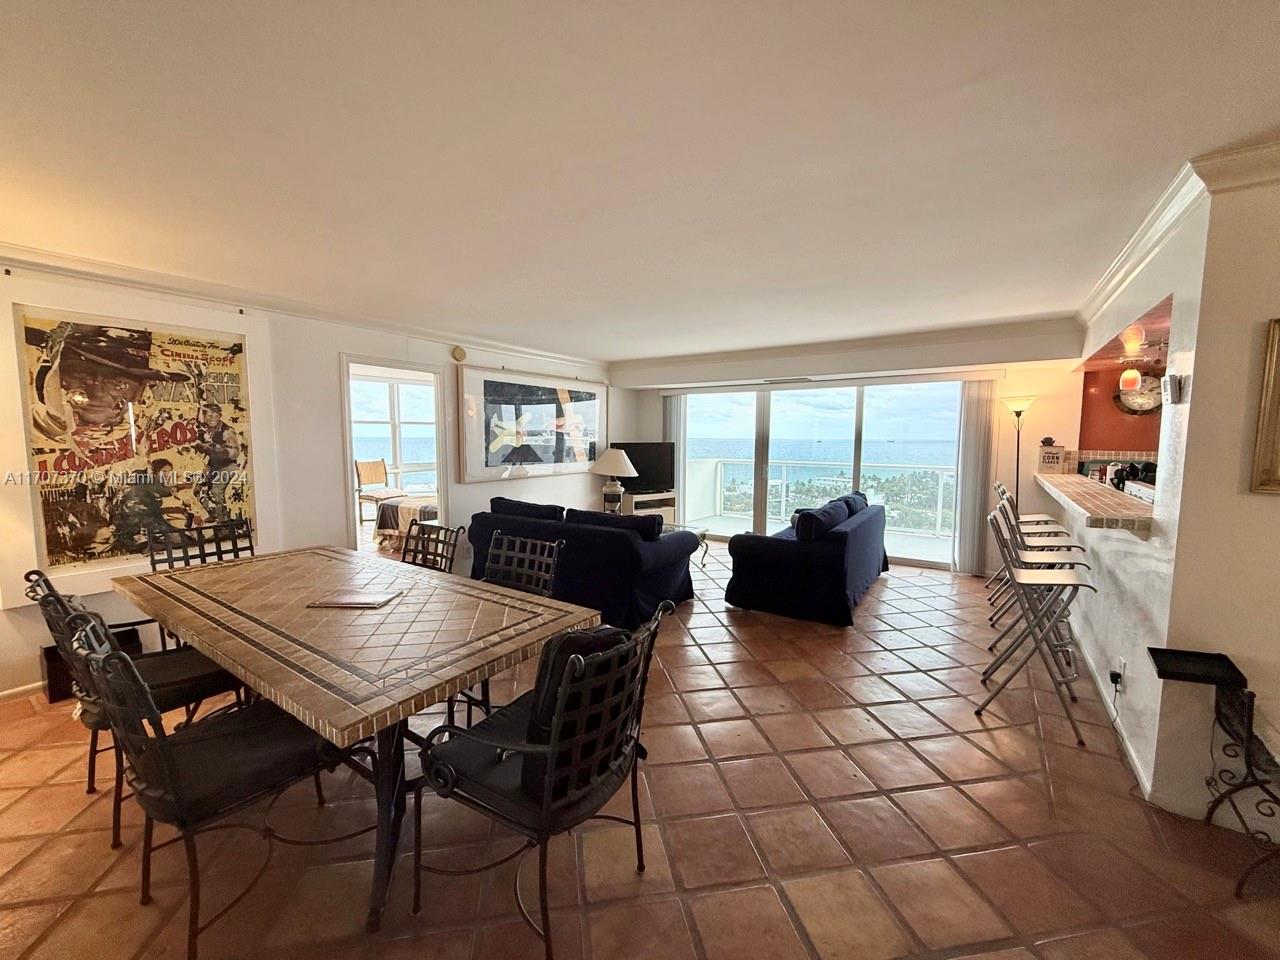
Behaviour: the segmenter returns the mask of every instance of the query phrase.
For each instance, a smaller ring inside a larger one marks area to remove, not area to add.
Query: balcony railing
[[[885,505],[888,530],[949,539],[954,531],[955,466],[863,463],[857,487],[867,494],[870,502]],[[721,458],[686,461],[685,514],[687,522],[714,516],[740,518],[750,521],[753,514],[753,461]],[[796,509],[816,506],[854,489],[851,465],[814,461],[775,461],[770,461],[766,518],[769,527],[787,524]]]

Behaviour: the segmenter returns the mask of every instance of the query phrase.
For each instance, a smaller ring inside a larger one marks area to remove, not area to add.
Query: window
[[[814,507],[857,489],[866,494],[871,503],[885,506],[886,545],[891,558],[942,564],[950,563],[954,526],[960,383],[949,381],[856,386],[809,387],[692,394],[683,397],[683,481],[679,500],[685,524],[707,528],[711,536],[728,536],[748,530],[773,534],[788,527],[795,510]]]
[[[386,460],[389,486],[415,492],[437,492],[436,394],[434,378],[424,374],[409,380],[363,373],[353,373],[350,383],[351,429],[354,458],[358,460]]]

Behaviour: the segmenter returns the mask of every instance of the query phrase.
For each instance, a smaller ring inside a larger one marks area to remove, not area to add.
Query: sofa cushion
[[[558,505],[540,504],[501,497],[493,497],[490,502],[490,513],[501,515],[516,516],[555,521],[564,521],[564,508]]]
[[[612,514],[594,511],[584,511],[571,508],[565,512],[565,522],[636,531],[644,541],[651,542],[657,541],[662,531],[663,521],[661,515],[626,515]]]
[[[851,494],[843,496],[840,499],[845,503],[848,508],[849,515],[853,516],[857,514],[868,506],[868,500],[865,494],[856,491]]]
[[[810,542],[819,539],[828,531],[849,518],[849,507],[843,500],[832,500],[823,506],[815,509],[801,511],[796,520],[796,538],[803,542]]]

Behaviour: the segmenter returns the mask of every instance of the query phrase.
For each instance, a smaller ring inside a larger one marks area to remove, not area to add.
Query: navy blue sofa
[[[484,512],[473,515],[467,534],[473,551],[472,579],[482,579],[490,540],[495,530],[511,535],[566,542],[558,562],[553,598],[599,610],[604,623],[632,630],[649,620],[660,603],[666,599],[678,604],[693,597],[689,558],[700,547],[698,537],[690,531],[674,531],[646,541],[638,530],[602,525],[601,515],[569,510],[569,521],[551,518],[553,514],[537,516]]]
[[[840,625],[852,624],[852,609],[888,564],[884,542],[885,512],[881,505],[866,505],[865,499],[858,495],[832,501],[817,510],[798,511],[793,525],[772,536],[745,534],[735,536],[728,542],[734,572],[726,590],[726,601],[733,606],[796,618]]]

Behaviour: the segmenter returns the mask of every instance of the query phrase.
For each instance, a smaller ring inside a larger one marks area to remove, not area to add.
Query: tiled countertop
[[[1151,505],[1089,478],[1076,474],[1036,474],[1036,481],[1044,490],[1067,510],[1082,518],[1086,527],[1129,530],[1144,540],[1150,535],[1153,513]]]

